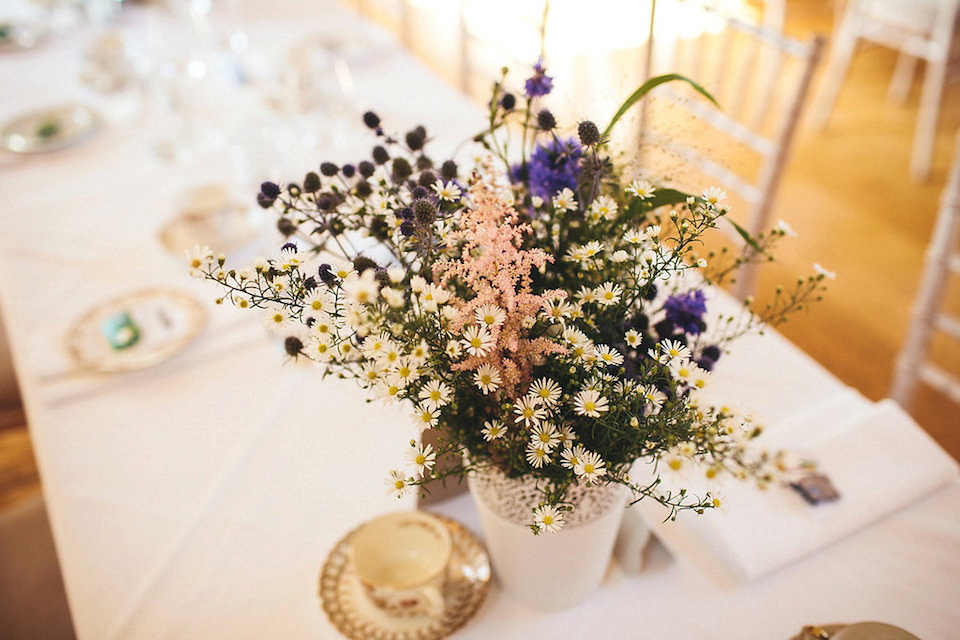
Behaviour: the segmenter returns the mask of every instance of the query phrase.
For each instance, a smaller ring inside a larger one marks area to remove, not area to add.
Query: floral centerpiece
[[[263,310],[290,357],[314,359],[328,373],[356,379],[372,396],[406,405],[415,424],[437,431],[436,446],[411,440],[408,469],[389,472],[389,489],[399,495],[479,468],[493,468],[509,477],[535,477],[540,495],[527,523],[535,532],[559,530],[572,507],[568,495],[575,486],[616,483],[628,487],[635,499],[650,498],[667,505],[673,518],[681,510],[701,511],[717,506],[716,497],[632,482],[628,469],[638,460],[675,465],[683,459],[700,460],[709,476],[723,471],[769,483],[780,460],[776,455],[752,451],[746,444],[761,431],[748,420],[697,400],[728,341],[747,331],[778,322],[820,294],[824,273],[803,278],[758,312],[746,305],[741,316],[707,318],[705,287],[723,285],[745,262],[765,258],[785,228],[754,238],[738,227],[744,242],[742,252],[699,255],[705,235],[725,222],[724,193],[713,187],[696,196],[654,186],[637,168],[617,165],[608,152],[609,135],[620,117],[652,88],[665,81],[693,82],[676,75],[650,79],[628,99],[603,131],[587,119],[568,133],[541,104],[553,83],[540,63],[519,93],[506,90],[507,72],[494,84],[486,129],[472,139],[486,151],[475,166],[464,170],[452,160],[437,163],[424,152],[429,138],[423,126],[393,137],[371,111],[363,118],[378,140],[370,159],[354,164],[323,163],[295,184],[263,183],[258,202],[278,213],[278,228],[287,238],[278,255],[246,268],[227,267],[224,257],[200,248],[192,257],[193,274],[216,281],[224,291],[220,301]],[[454,461],[441,467],[435,462],[444,455]]]

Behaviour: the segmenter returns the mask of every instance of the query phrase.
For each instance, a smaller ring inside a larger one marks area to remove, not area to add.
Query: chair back
[[[708,182],[733,193],[731,217],[754,235],[770,227],[773,204],[815,68],[824,43],[820,36],[803,43],[768,27],[747,22],[692,0],[657,0],[651,54],[654,73],[677,72],[697,81],[715,97],[719,106],[712,104],[683,83],[667,83],[654,90],[642,121],[641,163],[657,176],[672,177],[676,187],[690,189]],[[754,264],[741,270],[736,292],[741,298],[750,294],[755,276]],[[727,226],[736,242],[741,240],[731,226]]]
[[[960,231],[960,133],[958,135],[956,147],[946,186],[943,191],[936,223],[926,255],[926,260],[907,335],[897,360],[890,396],[908,410],[919,383],[925,383],[960,404],[960,317],[950,312],[946,305],[947,292],[952,277],[960,276],[960,250],[957,245]]]

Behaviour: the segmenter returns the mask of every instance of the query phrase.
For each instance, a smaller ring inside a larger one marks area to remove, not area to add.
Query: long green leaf
[[[716,105],[716,101],[708,91],[696,82],[680,74],[672,73],[654,77],[649,79],[629,96],[617,111],[604,131],[602,137],[606,138],[618,120],[637,102],[653,89],[658,86],[667,82],[674,81],[683,81],[687,83],[699,93]]]
[[[731,224],[739,235],[743,238],[745,242],[753,248],[758,251],[762,250],[760,246],[750,233],[743,227],[728,217],[727,216],[727,221]]]

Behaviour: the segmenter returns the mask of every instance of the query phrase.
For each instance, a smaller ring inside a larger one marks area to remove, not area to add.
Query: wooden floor
[[[862,49],[855,58],[827,128],[819,132],[803,124],[776,204],[775,218],[785,219],[800,234],[780,255],[780,261],[763,269],[759,292],[809,272],[811,263],[817,261],[838,274],[823,302],[780,328],[783,333],[838,377],[873,400],[887,396],[897,353],[903,340],[960,120],[960,84],[948,84],[942,106],[932,178],[923,184],[910,178],[908,170],[919,87],[917,83],[907,105],[891,104],[885,93],[895,60],[894,53],[878,47]],[[22,412],[0,412],[0,507],[40,489]],[[921,389],[913,409],[914,418],[954,457],[960,459],[960,407],[931,390]],[[813,32],[831,33],[834,3],[829,0],[795,0],[789,3],[787,31],[801,38]],[[937,346],[938,356],[960,372],[960,354]],[[951,294],[951,303],[960,313],[960,285]]]
[[[896,356],[903,341],[960,122],[960,84],[951,81],[946,88],[940,115],[933,172],[929,181],[920,183],[910,178],[908,169],[919,91],[919,76],[906,105],[889,102],[885,93],[897,56],[882,47],[862,48],[855,57],[826,129],[819,131],[803,125],[777,201],[775,217],[786,219],[799,234],[788,257],[766,268],[760,282],[761,290],[803,272],[814,259],[838,274],[824,302],[780,328],[783,333],[840,378],[873,399],[884,398],[889,390]],[[939,394],[921,388],[912,409],[915,418],[954,458],[960,458],[960,407]],[[788,31],[801,38],[814,30],[830,35],[833,2],[797,0],[789,3]],[[942,365],[960,374],[960,353],[936,341],[935,356]],[[960,287],[954,286],[947,301],[952,310],[960,313]]]

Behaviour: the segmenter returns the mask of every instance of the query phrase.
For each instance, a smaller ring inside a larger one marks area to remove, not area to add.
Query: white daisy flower
[[[564,523],[564,517],[562,512],[555,507],[550,505],[540,505],[534,511],[534,524],[538,530],[545,531],[553,533],[561,530]]]
[[[417,445],[416,441],[411,441],[412,449],[408,454],[411,461],[415,466],[418,474],[422,477],[428,474],[435,464],[436,453],[430,444],[423,444]]]
[[[705,201],[711,205],[715,206],[727,199],[727,195],[725,191],[718,187],[709,187],[703,191],[702,196]]]
[[[362,304],[371,304],[376,301],[379,292],[374,269],[367,269],[363,274],[356,278],[352,278],[345,282],[344,287],[345,293],[350,299]]]
[[[438,179],[432,186],[433,189],[441,200],[454,201],[458,199],[461,193],[460,188],[452,181],[444,183],[443,181]]]
[[[318,362],[323,363],[329,362],[335,354],[335,348],[331,346],[331,337],[323,335],[312,335],[308,342],[305,352],[310,358]]]
[[[596,346],[595,352],[598,359],[605,364],[610,365],[619,365],[623,363],[623,357],[615,348],[605,345]]]
[[[531,442],[543,446],[545,450],[549,453],[560,444],[560,434],[554,425],[544,422],[534,426],[531,432]]]
[[[493,345],[493,338],[489,331],[485,328],[479,325],[470,325],[464,332],[461,341],[464,347],[470,355],[483,356],[487,354]]]
[[[376,361],[372,360],[366,360],[361,367],[359,378],[364,384],[373,384],[378,382],[385,373],[385,370],[380,367]]]
[[[384,301],[391,307],[396,309],[404,307],[406,302],[404,292],[392,287],[384,287],[380,290],[380,294]]]
[[[346,360],[351,360],[355,358],[357,354],[357,348],[348,340],[344,340],[337,344],[337,352],[341,359]]]
[[[574,446],[565,448],[561,453],[561,466],[572,470],[577,465],[578,465],[586,452],[585,448],[580,445],[572,445]]]
[[[552,203],[555,210],[564,210],[571,211],[577,209],[577,202],[573,193],[570,189],[565,187],[552,198]]]
[[[506,314],[504,310],[493,304],[486,304],[476,309],[474,314],[477,321],[480,325],[488,327],[498,326],[504,322],[506,318]]]
[[[785,220],[780,219],[778,221],[776,229],[780,232],[785,236],[794,238],[798,236],[798,235]]]
[[[607,399],[595,390],[586,389],[579,392],[574,398],[574,410],[580,415],[597,418],[603,412],[607,411],[609,407]]]
[[[660,362],[665,363],[675,362],[685,360],[689,358],[690,352],[688,348],[678,341],[670,340],[664,340],[659,343],[661,357],[659,359]]]
[[[449,340],[445,348],[445,352],[447,356],[453,359],[459,358],[461,351],[461,346],[459,341],[453,340]]]
[[[585,255],[586,259],[592,258],[596,256],[604,250],[604,246],[598,241],[593,240],[587,243],[583,248]]]
[[[625,233],[623,237],[624,241],[630,244],[640,244],[646,241],[646,237],[645,232],[639,229],[630,229]]]
[[[527,394],[536,398],[548,408],[555,406],[560,399],[562,393],[562,389],[556,382],[551,379],[543,377],[536,380],[531,386]]]
[[[408,493],[412,479],[413,478],[406,478],[401,471],[396,469],[391,471],[387,482],[389,488],[389,492],[396,497],[398,500]]]
[[[588,304],[596,301],[596,297],[595,290],[591,288],[585,286],[581,286],[576,295],[577,300],[582,304]]]
[[[406,273],[405,269],[398,267],[392,267],[387,269],[387,274],[389,279],[392,284],[398,284],[402,283],[405,277]]]
[[[632,347],[638,347],[642,340],[642,335],[635,330],[631,329],[626,332],[625,336],[625,340],[628,345]]]
[[[666,400],[666,396],[653,385],[643,386],[642,395],[645,406],[648,410],[646,415],[657,415],[660,411],[663,405]]]
[[[426,281],[423,277],[419,276],[413,276],[411,279],[410,286],[411,290],[415,293],[420,293],[424,290],[427,285]]]
[[[303,308],[306,313],[314,314],[322,312],[327,313],[333,313],[336,309],[335,307],[336,299],[334,295],[330,290],[323,287],[317,287],[304,297]]]
[[[397,376],[389,375],[381,380],[381,384],[376,390],[378,396],[385,401],[400,399],[400,394],[405,388],[405,384]]]
[[[565,448],[572,447],[577,438],[577,437],[571,427],[567,426],[562,426],[557,431],[558,446]]]
[[[506,428],[501,421],[497,420],[492,421],[485,421],[481,433],[488,442],[502,437],[506,431]]]
[[[190,275],[194,277],[202,277],[204,269],[208,269],[213,266],[216,261],[215,255],[210,247],[195,245],[192,250],[186,251],[190,269]]]
[[[476,370],[474,376],[474,381],[485,395],[496,390],[500,385],[502,381],[499,370],[494,366],[487,364],[482,364]]]
[[[423,339],[419,343],[413,346],[408,355],[411,361],[419,366],[425,363],[428,359],[430,355],[428,344]]]
[[[439,420],[440,412],[438,409],[430,407],[425,404],[415,406],[412,416],[414,422],[421,430],[436,426]]]
[[[562,322],[570,317],[572,307],[565,299],[555,299],[545,302],[543,306],[544,312],[553,322]]]
[[[452,398],[452,391],[450,387],[442,381],[436,380],[431,380],[419,391],[419,397],[423,402],[435,408],[439,408],[449,403]]]
[[[595,220],[601,219],[608,220],[613,220],[616,216],[618,209],[617,203],[610,196],[599,196],[591,203],[590,210],[591,218]]]
[[[414,363],[408,355],[400,359],[392,370],[392,373],[400,378],[404,383],[408,385],[420,377],[421,371],[415,362]]]
[[[546,412],[540,405],[540,400],[534,397],[527,396],[519,399],[515,402],[514,407],[515,421],[523,424],[528,427],[538,425],[542,419],[546,417]]]
[[[283,308],[271,309],[264,317],[264,321],[266,325],[272,332],[277,333],[283,332],[289,329],[293,325],[294,321],[287,309]]]
[[[654,193],[655,189],[651,183],[645,179],[641,178],[638,178],[629,185],[626,190],[629,193],[635,196],[643,199],[651,197]]]
[[[366,357],[371,358],[380,359],[388,347],[392,345],[391,337],[383,331],[375,335],[369,335],[362,344],[361,350]]]
[[[331,272],[342,281],[350,279],[356,275],[356,273],[353,268],[352,263],[344,261],[337,261],[332,265]]]
[[[436,312],[440,305],[444,304],[448,301],[450,296],[449,292],[433,284],[426,284],[420,295],[420,303],[424,311],[431,313]]]
[[[534,442],[529,442],[526,451],[526,459],[529,464],[535,468],[542,468],[545,464],[549,464],[551,461],[549,454],[545,447]]]
[[[573,468],[575,474],[589,483],[595,481],[606,473],[605,464],[599,454],[587,451],[579,458],[577,463]]]
[[[620,302],[623,291],[622,287],[614,283],[606,282],[595,289],[594,294],[598,302],[602,305],[606,306],[616,304]]]
[[[823,267],[818,263],[814,263],[813,266],[814,269],[817,274],[826,278],[832,280],[836,278],[836,273],[828,270]]]

